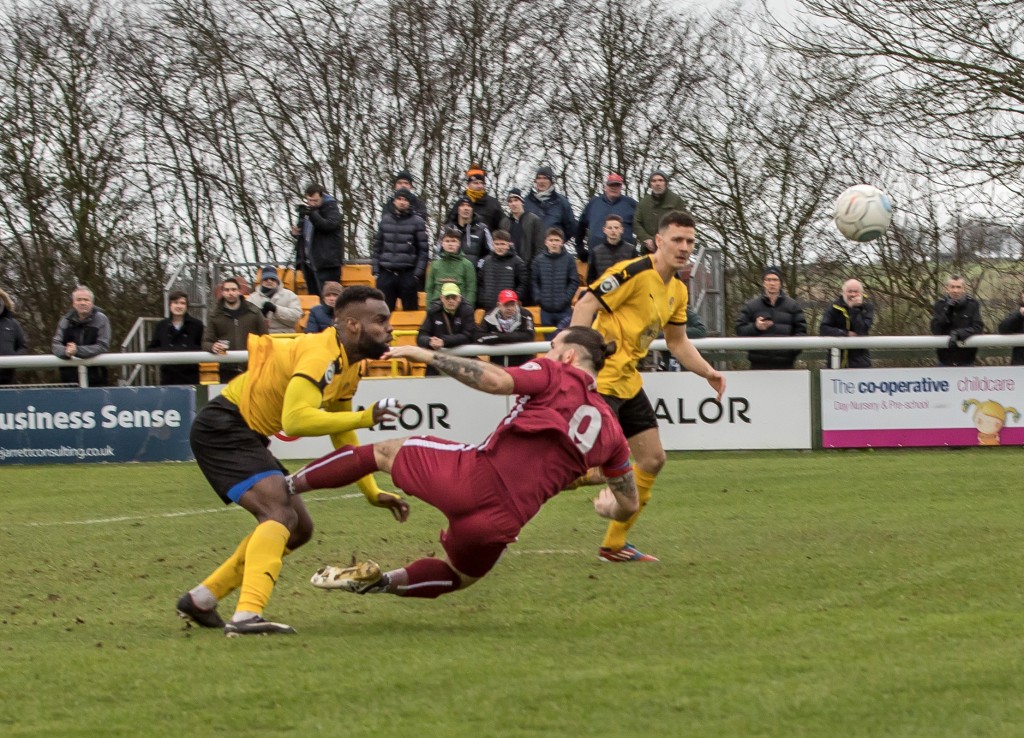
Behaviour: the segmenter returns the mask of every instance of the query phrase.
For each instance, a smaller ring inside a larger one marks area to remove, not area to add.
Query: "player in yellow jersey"
[[[204,627],[222,627],[227,636],[296,632],[290,626],[261,617],[281,569],[283,556],[309,541],[314,525],[301,497],[291,494],[282,464],[269,452],[269,436],[281,431],[292,436],[330,435],[335,447],[357,444],[355,428],[367,428],[397,413],[397,402],[385,399],[362,412],[352,412],[351,399],[358,381],[358,361],[378,358],[388,349],[392,336],[390,313],[379,290],[359,285],[345,289],[334,304],[335,328],[293,339],[259,336],[250,337],[248,370],[231,381],[222,393],[199,412],[191,429],[190,441],[198,466],[226,505],[234,502],[250,512],[259,523],[229,558],[200,584],[180,597],[177,603],[178,614]],[[408,517],[408,503],[398,495],[380,490],[371,475],[357,483],[371,504],[388,509],[400,523]],[[218,601],[240,586],[239,600],[231,620],[225,624],[216,611]]]
[[[627,534],[649,500],[654,482],[666,459],[654,410],[644,390],[637,364],[647,353],[650,343],[663,331],[670,352],[685,368],[705,378],[721,400],[726,384],[725,377],[707,362],[688,339],[686,333],[687,288],[676,275],[689,262],[695,243],[695,220],[687,213],[673,210],[662,217],[655,239],[656,251],[650,255],[618,263],[606,271],[578,300],[573,312],[571,325],[592,326],[608,340],[615,340],[619,347],[598,375],[598,390],[617,415],[632,452],[640,509],[626,522],[611,521],[598,554],[603,561],[622,562],[658,561],[655,557],[641,552],[627,541]],[[588,481],[595,482],[600,478],[592,476]]]

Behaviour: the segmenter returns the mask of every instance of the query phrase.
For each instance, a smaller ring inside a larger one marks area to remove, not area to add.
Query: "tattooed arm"
[[[638,501],[638,495],[633,472],[629,471],[624,475],[608,479],[608,487],[603,488],[594,502],[594,508],[598,515],[619,521],[624,522],[637,512],[639,506]]]
[[[405,358],[411,361],[425,363],[471,387],[491,394],[512,395],[514,389],[512,377],[502,368],[494,364],[471,358],[455,356],[444,352],[437,352],[417,346],[398,346],[391,349],[383,358]]]

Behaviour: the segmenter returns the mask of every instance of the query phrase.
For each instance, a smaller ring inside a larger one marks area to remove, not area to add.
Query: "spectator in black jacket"
[[[576,266],[576,261],[564,248],[565,235],[560,228],[550,228],[547,232],[545,239],[546,251],[535,258],[531,274],[533,294],[541,309],[541,320],[543,325],[561,328],[568,326],[572,313],[572,302],[579,285],[579,277]]]
[[[427,309],[426,316],[418,331],[417,344],[422,347],[436,350],[458,346],[473,342],[476,330],[473,308],[462,300],[461,291],[456,283],[448,282],[442,285],[440,299],[431,303]],[[427,375],[439,375],[438,371],[428,366]]]
[[[302,270],[309,293],[322,295],[322,286],[328,281],[340,282],[343,259],[341,216],[337,200],[325,192],[321,184],[309,184],[305,191],[305,203],[297,208],[298,222],[292,229],[292,234],[295,238],[295,266]]]
[[[371,253],[371,266],[377,287],[384,293],[387,306],[392,311],[396,309],[397,300],[401,298],[403,310],[417,310],[419,285],[425,274],[429,252],[428,238],[424,220],[410,210],[412,193],[406,189],[400,189],[395,192],[390,211],[385,213],[380,222]]]
[[[188,300],[185,291],[175,290],[168,295],[168,308],[169,316],[158,322],[154,329],[153,335],[146,348],[147,351],[178,352],[201,351],[204,326],[203,322],[188,313]],[[199,385],[199,364],[169,364],[160,366],[160,385]]]
[[[864,298],[862,282],[851,278],[842,285],[842,293],[825,312],[819,327],[820,336],[848,337],[869,335],[873,322],[873,305]],[[870,350],[866,349],[841,349],[840,368],[867,368],[871,366]]]
[[[8,293],[0,288],[0,356],[13,356],[27,353],[27,343],[24,331],[20,323],[13,315],[14,302]],[[15,369],[0,369],[0,385],[14,384]]]
[[[736,332],[738,336],[773,336],[786,337],[807,335],[806,318],[798,303],[783,292],[781,271],[777,267],[771,266],[765,269],[763,276],[763,293],[745,303],[736,322]],[[751,369],[792,369],[800,351],[785,349],[748,351]]]
[[[393,192],[403,189],[409,191],[410,210],[424,220],[424,224],[428,222],[427,211],[425,203],[415,194],[414,181],[413,175],[408,170],[403,170],[396,173],[393,182]],[[393,194],[385,203],[382,209],[382,216],[390,212],[394,199]]]
[[[535,338],[535,328],[532,314],[521,307],[516,292],[510,289],[501,290],[497,298],[498,304],[482,318],[477,330],[477,342],[483,345],[509,344],[533,342]],[[493,357],[492,361],[508,366],[520,366],[535,357],[532,353],[497,357]]]
[[[523,193],[517,188],[511,188],[508,194],[506,202],[508,210],[508,216],[502,220],[501,230],[509,232],[513,243],[513,248],[527,266],[528,276],[528,287],[531,282],[530,275],[533,261],[537,255],[544,251],[544,226],[539,216],[525,209]],[[530,290],[525,291],[520,293],[521,305],[536,305]]]
[[[478,164],[472,164],[467,171],[467,186],[463,196],[470,201],[477,220],[485,225],[491,233],[500,228],[503,215],[500,202],[486,192],[486,172]],[[458,216],[457,209],[461,198],[450,208],[447,218],[448,222],[454,222]]]
[[[577,227],[577,221],[567,197],[556,190],[554,183],[554,172],[550,166],[542,166],[537,169],[534,183],[534,187],[526,197],[524,203],[526,210],[534,213],[540,217],[546,232],[551,228],[559,228],[565,234],[575,234]]]
[[[447,223],[443,229],[436,245],[435,253],[440,254],[442,250],[441,240],[445,232],[453,228],[457,229],[462,235],[462,243],[461,254],[473,264],[474,268],[480,268],[483,258],[492,252],[492,238],[490,230],[485,223],[481,221],[474,210],[472,201],[467,196],[461,196],[453,208],[454,218]]]
[[[485,258],[479,272],[478,297],[478,305],[486,310],[491,310],[497,306],[499,293],[510,290],[521,295],[528,285],[529,273],[525,263],[513,250],[510,233],[499,229],[493,235],[493,253]]]
[[[1000,334],[1015,334],[1024,333],[1024,291],[1018,296],[1018,303],[1014,310],[999,324],[998,330]],[[1017,346],[1012,348],[1011,359],[1011,365],[1024,365],[1024,346]]]
[[[634,258],[639,255],[635,244],[623,239],[624,227],[622,219],[618,214],[609,214],[605,220],[603,228],[604,238],[599,242],[590,247],[587,265],[587,283],[592,284],[609,268],[618,262]]]
[[[967,348],[962,346],[961,342],[974,335],[984,334],[979,301],[967,294],[965,280],[960,275],[951,275],[947,281],[946,286],[947,296],[936,301],[932,308],[931,329],[932,335],[949,335],[948,347],[937,349],[938,365],[958,367],[974,366],[978,348]]]

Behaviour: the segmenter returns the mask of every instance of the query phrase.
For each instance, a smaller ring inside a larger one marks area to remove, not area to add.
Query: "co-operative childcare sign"
[[[1024,411],[1024,367],[972,367],[968,368],[884,369],[870,370],[826,370],[821,372],[821,399],[822,441],[824,447],[866,447],[1024,445],[1024,426],[1021,422]]]
[[[194,416],[195,392],[191,387],[139,388],[119,387],[115,388],[1,391],[0,396],[0,463],[56,463],[190,460],[192,456],[188,440],[189,430]]]

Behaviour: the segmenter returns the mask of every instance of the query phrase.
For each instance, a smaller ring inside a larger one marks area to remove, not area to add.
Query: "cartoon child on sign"
[[[1019,422],[1022,414],[1012,407],[1005,408],[1000,404],[991,400],[980,402],[974,399],[963,401],[962,410],[966,413],[972,405],[976,406],[973,415],[973,422],[978,431],[978,445],[1000,445],[1000,432],[1004,427],[1007,416],[1012,414],[1014,420]]]

